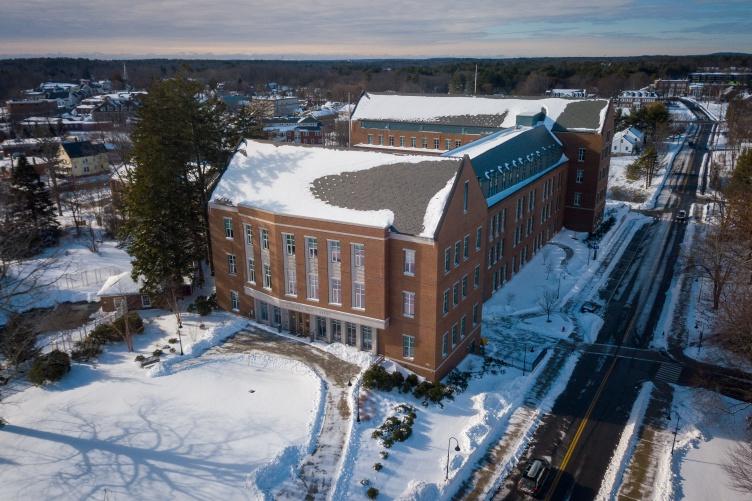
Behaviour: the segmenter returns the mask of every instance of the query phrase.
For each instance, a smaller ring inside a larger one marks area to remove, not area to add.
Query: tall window
[[[356,345],[357,337],[357,328],[355,324],[346,321],[346,336],[345,340],[347,345],[354,346]]]
[[[455,267],[459,266],[461,258],[462,249],[461,248],[461,243],[462,242],[458,241],[455,243],[454,250],[454,265]]]
[[[248,258],[248,281],[255,284],[256,280],[255,266],[255,262],[253,257]]]
[[[233,238],[234,234],[233,229],[233,223],[231,218],[224,218],[224,229],[226,238]]]
[[[451,139],[446,139],[445,142],[445,149],[448,150],[452,149],[452,143]]]
[[[480,265],[477,265],[474,270],[473,283],[474,288],[476,289],[479,287],[480,271]]]
[[[264,229],[261,229],[261,245],[262,249],[267,250],[269,249],[269,237],[268,230]]]
[[[470,237],[470,235],[466,235],[464,238],[463,243],[463,259],[468,261],[469,257]]]
[[[427,137],[423,137],[422,140],[422,147],[424,148],[428,148],[428,139]]]
[[[405,145],[405,136],[400,136],[399,139],[399,145],[400,147],[404,147]]]
[[[456,306],[459,302],[459,283],[455,283],[453,286],[452,291],[453,306]]]
[[[461,286],[461,294],[463,299],[467,297],[468,281],[468,276],[466,275],[462,277]]]
[[[263,265],[263,287],[266,289],[271,289],[272,287],[271,272],[271,268],[269,264],[265,263]]]
[[[403,358],[409,359],[413,359],[415,354],[415,337],[408,335],[403,335]]]
[[[394,141],[394,136],[389,136],[388,139],[388,145],[390,146],[394,146],[395,142]]]
[[[449,272],[451,268],[451,247],[449,247],[445,249],[444,255],[444,259],[445,273]]]
[[[367,137],[367,144],[373,144],[373,136],[372,134],[368,134]]]
[[[412,318],[415,316],[415,293],[413,292],[403,291],[403,314],[405,317]]]
[[[482,227],[478,227],[476,231],[475,245],[476,251],[480,251],[481,247],[482,235]]]
[[[236,256],[232,254],[228,254],[227,257],[228,269],[228,273],[232,275],[234,275],[237,273]]]
[[[440,140],[437,138],[435,138],[434,141],[434,149],[439,149],[440,145]]]
[[[442,308],[443,314],[447,314],[449,310],[449,291],[448,289],[444,291],[443,298],[443,303]]]
[[[231,307],[232,311],[237,311],[240,309],[239,296],[238,292],[236,291],[230,291]]]
[[[359,268],[364,267],[364,255],[365,253],[363,244],[352,244],[353,262],[353,266]]]
[[[579,206],[581,205],[582,197],[582,193],[580,192],[575,192],[573,198],[573,205],[575,206]]]
[[[296,295],[296,269],[293,267],[291,267],[286,270],[286,288],[285,293],[288,295]]]
[[[478,303],[473,304],[472,314],[472,318],[473,326],[477,325],[477,324],[479,320],[479,307]]]
[[[415,250],[409,249],[403,249],[404,257],[404,266],[403,271],[404,275],[413,276],[415,275],[415,270],[416,266],[415,259]]]
[[[466,316],[462,315],[460,322],[460,338],[464,338],[466,334]]]
[[[365,284],[361,282],[353,282],[353,308],[364,309],[365,307]]]
[[[417,146],[417,138],[415,137],[411,137],[411,146],[412,148],[416,148]]]
[[[463,209],[465,213],[468,211],[469,203],[469,181],[465,181],[464,185],[463,200]]]
[[[372,350],[372,328],[368,326],[361,326],[361,339],[362,349],[368,351]]]
[[[458,148],[462,146],[462,141],[460,140],[456,140],[454,146],[455,144],[455,148]]]
[[[330,278],[330,288],[329,301],[331,304],[342,305],[341,290],[341,280],[336,278]]]
[[[452,347],[454,348],[458,343],[459,341],[458,326],[456,323],[452,325],[451,329],[451,333]]]
[[[584,177],[584,169],[577,169],[576,174],[576,180],[575,178],[576,183],[583,183]]]
[[[578,162],[584,162],[585,156],[585,148],[583,147],[579,147],[578,150],[578,158],[577,156]]]
[[[315,237],[306,237],[307,256],[311,259],[315,259],[318,255],[317,240]]]
[[[339,320],[331,320],[332,338],[334,342],[342,342],[342,322]]]
[[[319,288],[318,275],[315,273],[309,273],[307,276],[307,298],[311,300],[319,300]]]
[[[253,244],[253,240],[252,235],[253,235],[252,230],[252,226],[248,224],[245,224],[244,227],[246,243],[249,246]]]
[[[449,340],[448,333],[445,332],[442,337],[442,355],[443,357],[447,357],[449,350]]]
[[[295,239],[294,235],[290,234],[285,234],[284,237],[285,245],[285,249],[286,255],[291,256],[295,256]]]
[[[328,241],[329,253],[329,260],[333,263],[337,263],[341,262],[341,251],[340,242],[331,240]]]

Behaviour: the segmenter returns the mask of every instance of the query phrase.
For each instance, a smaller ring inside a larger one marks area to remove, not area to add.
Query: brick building
[[[545,126],[498,131],[482,140],[439,157],[281,145],[248,140],[241,144],[213,193],[210,205],[210,226],[218,303],[221,307],[281,329],[324,341],[336,341],[386,356],[432,380],[441,378],[470,352],[478,349],[483,303],[561,228],[568,163],[562,145]]]
[[[555,134],[564,147],[569,163],[566,189],[564,195],[564,226],[577,231],[593,231],[601,221],[605,204],[614,116],[610,101],[602,99],[529,98],[510,98],[489,96],[403,95],[388,93],[363,93],[353,113],[351,128],[351,144],[357,148],[385,151],[441,154],[502,130],[542,124]]]

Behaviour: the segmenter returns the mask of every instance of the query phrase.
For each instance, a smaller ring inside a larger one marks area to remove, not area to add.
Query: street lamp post
[[[445,480],[448,481],[450,453],[451,441],[455,439],[456,445],[454,449],[457,452],[461,451],[460,450],[459,443],[457,439],[454,436],[450,437],[448,441],[447,454],[446,473]]]
[[[676,439],[678,431],[679,425],[680,416],[678,412],[677,411],[676,416],[677,418],[675,428],[673,434],[673,439],[671,451],[671,455],[673,455],[675,448]],[[669,410],[668,419],[671,420],[671,415]]]
[[[178,322],[178,331],[177,329],[180,349],[180,355],[183,356],[184,354],[182,342],[181,330],[182,328],[182,322],[180,319]]]

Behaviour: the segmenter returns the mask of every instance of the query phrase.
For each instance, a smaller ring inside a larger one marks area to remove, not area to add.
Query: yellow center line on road
[[[546,501],[550,501],[551,497],[555,491],[562,476],[576,448],[578,442],[600,397],[614,368],[618,358],[614,358],[605,375],[590,405],[577,430],[558,469],[557,473],[545,499]]]

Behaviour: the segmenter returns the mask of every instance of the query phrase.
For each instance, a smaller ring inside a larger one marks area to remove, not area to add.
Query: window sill
[[[294,294],[285,293],[285,297],[293,298],[297,298],[297,296],[298,295]]]
[[[354,306],[350,309],[360,311],[365,311],[365,308],[363,307],[356,307]]]
[[[411,277],[415,277],[415,275],[416,274],[412,273],[403,272],[403,276]]]

